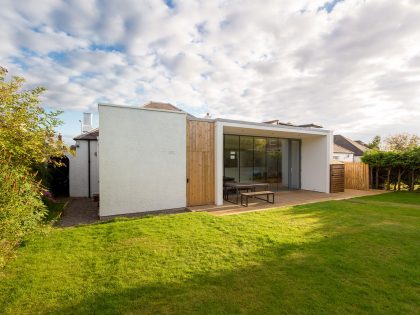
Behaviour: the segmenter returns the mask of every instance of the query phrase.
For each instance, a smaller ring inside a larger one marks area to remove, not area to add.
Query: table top
[[[251,187],[262,186],[266,186],[270,185],[268,183],[252,182],[239,182],[241,183],[233,182],[227,182],[223,185],[231,187]]]

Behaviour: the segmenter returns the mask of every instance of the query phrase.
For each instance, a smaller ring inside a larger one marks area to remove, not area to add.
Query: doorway
[[[289,189],[300,189],[300,148],[301,144],[300,140],[269,137],[262,137],[235,135],[226,134],[224,137],[224,182],[228,181],[243,182],[263,182],[269,184],[269,189],[275,191]]]

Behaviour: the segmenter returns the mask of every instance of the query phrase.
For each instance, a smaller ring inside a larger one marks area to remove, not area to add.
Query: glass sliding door
[[[224,138],[224,181],[234,181],[239,182],[239,136],[231,135],[225,135]]]
[[[279,189],[289,189],[289,151],[290,153],[289,146],[289,140],[285,139],[279,139],[279,140],[281,144],[281,155],[279,159],[279,173],[280,185]]]
[[[289,188],[292,189],[300,189],[300,141],[298,140],[290,140],[290,159],[289,157],[290,165],[290,173],[289,180],[290,178]]]
[[[253,173],[253,181],[261,182],[265,183],[267,179],[266,160],[266,154],[267,138],[258,137],[254,137],[254,150]]]
[[[261,182],[269,184],[269,190],[296,189],[300,189],[300,140],[275,138],[273,137],[262,137],[231,135],[224,135],[224,182],[228,181],[243,182]]]
[[[240,171],[239,175],[240,179],[240,182],[248,182],[253,181],[254,154],[253,146],[253,142],[254,138],[250,136],[240,136]]]
[[[277,138],[268,138],[267,141],[267,177],[266,182],[269,183],[269,190],[279,190],[281,183],[281,140]]]

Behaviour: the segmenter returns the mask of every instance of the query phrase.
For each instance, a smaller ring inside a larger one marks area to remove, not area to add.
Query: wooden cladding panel
[[[370,190],[369,189],[369,168],[367,164],[360,162],[353,163],[344,163],[345,169],[345,189]]]
[[[191,120],[187,120],[187,176],[188,180],[187,185],[187,202],[188,206],[204,205],[209,204],[213,204],[215,199],[215,167],[214,126],[213,122]]]
[[[344,164],[333,164],[331,165],[330,166],[330,177],[331,175],[330,184],[330,192],[333,193],[344,192],[345,188],[345,168]]]

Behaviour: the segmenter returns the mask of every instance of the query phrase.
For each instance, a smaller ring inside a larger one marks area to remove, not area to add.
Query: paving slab
[[[78,198],[69,198],[69,202],[65,209],[57,226],[66,227],[74,226],[82,224],[88,224],[96,222],[99,220],[98,213],[99,208],[98,206],[98,202],[94,202],[91,198],[85,198],[82,197]]]

